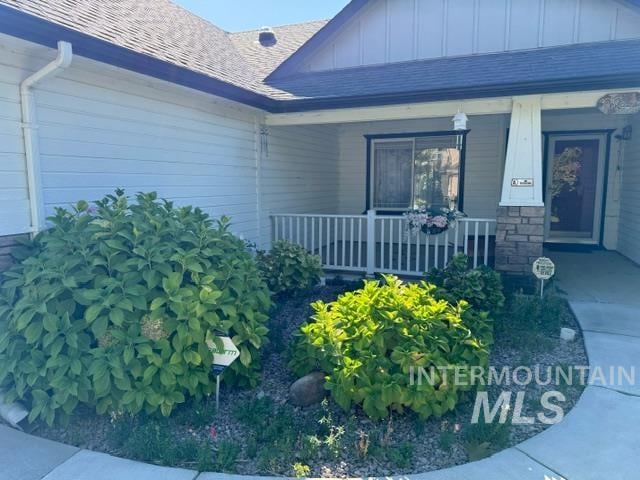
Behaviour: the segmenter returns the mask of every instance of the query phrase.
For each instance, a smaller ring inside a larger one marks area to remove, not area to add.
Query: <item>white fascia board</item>
[[[511,113],[513,105],[513,97],[498,97],[492,98],[477,99],[381,106],[324,110],[275,114],[265,114],[265,124],[275,126],[350,123],[361,122],[446,117],[453,116],[458,110],[463,111],[468,115],[483,115]],[[640,84],[637,88],[617,89],[535,95],[536,98],[541,98],[541,110],[555,110],[579,108],[594,108],[601,97],[609,93],[622,92],[640,91]]]

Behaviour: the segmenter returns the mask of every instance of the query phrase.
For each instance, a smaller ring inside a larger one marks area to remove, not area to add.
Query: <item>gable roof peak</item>
[[[339,13],[330,20],[314,35],[310,38],[297,50],[288,58],[284,61],[271,73],[267,79],[276,78],[286,75],[295,71],[305,58],[313,52],[317,51],[327,39],[337,31],[372,0],[351,0]]]

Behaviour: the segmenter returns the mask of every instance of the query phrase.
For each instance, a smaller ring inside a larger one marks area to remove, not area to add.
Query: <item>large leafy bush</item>
[[[86,202],[79,202],[71,212],[59,208],[52,220],[53,228],[39,235],[21,262],[6,273],[0,287],[0,385],[9,390],[8,400],[24,399],[31,408],[30,420],[40,417],[51,424],[55,417],[71,413],[79,402],[95,406],[100,413],[113,409],[135,413],[141,410],[169,415],[175,405],[184,402],[187,395],[198,397],[212,392],[210,372],[212,357],[206,341],[217,334],[230,335],[240,350],[240,357],[225,373],[225,380],[242,384],[255,384],[260,363],[258,350],[266,340],[266,314],[270,306],[269,293],[242,241],[229,232],[227,218],[214,223],[202,210],[189,207],[177,208],[169,201],[157,201],[155,193],[138,194],[136,204],[130,204],[121,190],[90,207]]]
[[[454,409],[461,397],[461,392],[471,389],[468,385],[455,385],[450,376],[434,375],[433,382],[417,381],[418,367],[423,367],[430,375],[432,367],[459,366],[486,366],[488,362],[488,348],[492,339],[492,329],[486,313],[478,313],[468,308],[467,302],[452,304],[434,297],[435,286],[425,283],[406,284],[393,276],[386,276],[383,283],[376,281],[366,281],[363,288],[342,295],[333,303],[316,302],[312,306],[315,312],[311,321],[303,325],[289,365],[300,375],[319,368],[327,374],[327,386],[334,400],[346,410],[354,404],[361,404],[366,414],[374,418],[385,418],[391,410],[401,412],[409,408],[424,418],[434,415],[438,416]],[[413,384],[410,375],[413,366],[415,375]]]
[[[427,278],[438,287],[435,295],[453,303],[463,300],[467,301],[475,310],[488,312],[493,319],[502,311],[505,303],[501,278],[499,274],[487,266],[482,265],[471,269],[469,258],[461,253],[451,259],[446,268],[442,269],[432,269]]]
[[[258,266],[272,293],[277,294],[295,294],[306,290],[318,284],[322,273],[320,258],[310,253],[301,246],[284,241],[278,241],[273,244],[270,252],[258,251],[257,256]]]

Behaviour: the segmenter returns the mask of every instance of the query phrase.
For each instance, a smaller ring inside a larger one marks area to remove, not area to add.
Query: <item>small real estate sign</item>
[[[213,360],[211,370],[214,375],[218,376],[232,363],[238,358],[240,353],[238,349],[229,337],[218,336],[213,338],[218,339],[217,343],[212,337],[207,339],[207,346],[213,354]]]
[[[235,344],[232,341],[230,337],[218,336],[211,337],[208,333],[206,341],[208,347],[213,354],[211,372],[216,378],[216,411],[219,410],[220,386],[220,376],[225,369],[239,357],[239,351]]]

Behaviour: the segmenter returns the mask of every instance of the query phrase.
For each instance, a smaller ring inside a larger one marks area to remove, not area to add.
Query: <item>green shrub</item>
[[[500,275],[489,267],[482,265],[475,268],[470,268],[470,262],[468,257],[462,254],[458,254],[451,259],[446,268],[442,269],[433,269],[428,276],[428,280],[439,287],[435,295],[451,303],[455,303],[461,300],[466,300],[475,310],[487,312],[494,319],[501,311],[505,302],[502,283]]]
[[[284,241],[278,241],[273,244],[271,252],[257,251],[257,262],[260,270],[272,293],[277,294],[295,294],[310,289],[318,283],[322,274],[321,262],[319,257],[310,253],[301,246]]]
[[[488,346],[491,342],[492,332],[486,313],[478,313],[469,309],[465,301],[453,305],[433,297],[435,286],[423,282],[419,284],[405,284],[393,276],[384,276],[384,282],[366,281],[363,289],[343,294],[333,303],[316,302],[312,306],[315,312],[311,321],[302,326],[290,365],[300,375],[319,368],[328,375],[327,387],[336,403],[347,410],[354,404],[361,405],[367,415],[375,419],[387,417],[391,409],[402,413],[406,408],[417,412],[420,417],[439,416],[455,408],[461,392],[470,388],[464,385],[458,386],[439,375],[434,376],[433,385],[425,380],[410,382],[411,367],[424,367],[429,374],[432,367],[459,366],[486,366],[488,361]],[[471,323],[476,334],[472,334]]]
[[[137,194],[137,204],[130,204],[121,190],[90,207],[86,202],[79,202],[71,212],[59,208],[51,220],[54,227],[38,236],[22,261],[6,273],[0,288],[0,386],[9,389],[8,400],[24,399],[31,409],[30,419],[42,418],[49,423],[72,412],[78,403],[95,406],[99,414],[111,409],[134,413],[159,411],[166,416],[188,396],[198,398],[213,391],[215,386],[210,375],[212,356],[206,340],[215,334],[230,335],[240,350],[239,360],[224,372],[226,382],[255,385],[260,364],[259,351],[269,333],[265,325],[270,304],[269,292],[243,242],[228,231],[228,218],[215,222],[196,207],[177,208],[169,201],[157,201],[155,193]]]
[[[551,338],[557,338],[565,321],[573,318],[566,300],[553,294],[546,294],[542,299],[537,295],[528,295],[520,293],[510,295],[503,313],[495,321],[495,335],[500,338],[501,343],[514,347],[526,353],[534,352],[546,348]]]

